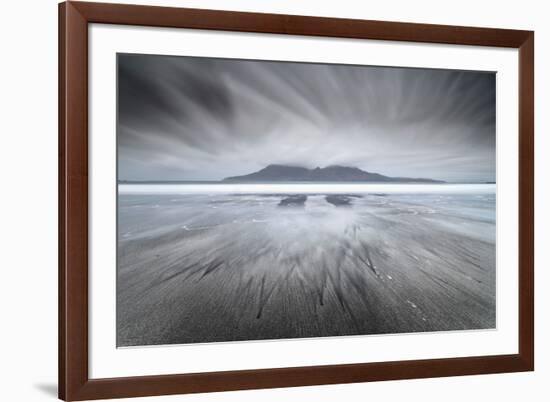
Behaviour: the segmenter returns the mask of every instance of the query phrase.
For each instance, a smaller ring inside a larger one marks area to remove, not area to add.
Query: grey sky
[[[225,177],[251,173],[273,163],[310,167],[336,165],[352,166],[390,176],[422,177],[452,181],[493,181],[495,177],[495,143],[496,87],[493,73],[335,65],[121,54],[118,59],[118,146],[119,180],[217,180]]]

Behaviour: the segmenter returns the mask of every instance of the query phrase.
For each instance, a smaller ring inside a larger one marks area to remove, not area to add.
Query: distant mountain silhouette
[[[375,173],[367,172],[355,167],[335,166],[330,166],[323,168],[318,167],[311,169],[302,167],[272,164],[256,172],[247,175],[230,177],[223,179],[224,182],[282,182],[289,181],[312,182],[390,182],[413,183],[443,183],[443,181],[421,178],[394,177],[390,177]]]

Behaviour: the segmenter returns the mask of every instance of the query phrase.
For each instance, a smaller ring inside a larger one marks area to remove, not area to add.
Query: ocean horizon
[[[182,194],[211,192],[216,193],[265,193],[321,194],[354,193],[358,194],[373,193],[404,194],[408,193],[423,194],[490,194],[496,192],[496,183],[464,183],[460,184],[452,183],[328,183],[302,182],[254,183],[220,183],[118,183],[118,192],[122,194]]]

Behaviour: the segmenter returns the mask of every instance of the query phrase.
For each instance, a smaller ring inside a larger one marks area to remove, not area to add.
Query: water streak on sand
[[[273,191],[269,193],[254,185],[254,193],[207,191],[183,191],[178,186],[170,191],[122,191],[119,197],[119,228],[117,299],[117,345],[121,346],[389,333],[495,328],[495,195],[482,185],[479,193],[464,191],[440,193],[440,186],[436,186],[433,193],[404,193],[387,188],[375,192],[327,191],[309,187],[307,197],[294,186],[292,192]],[[282,201],[300,206],[279,207]]]

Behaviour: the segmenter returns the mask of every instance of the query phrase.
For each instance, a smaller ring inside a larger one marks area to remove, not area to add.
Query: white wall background
[[[0,173],[3,186],[0,198],[0,379],[0,399],[7,401],[55,401],[57,374],[57,0],[29,0],[2,3],[0,70]],[[509,401],[545,401],[550,399],[550,313],[550,294],[545,287],[550,282],[548,240],[550,233],[545,223],[550,223],[550,191],[545,175],[549,170],[550,132],[550,29],[546,2],[534,0],[508,2],[500,0],[447,2],[424,0],[409,1],[405,0],[372,2],[347,0],[255,0],[137,0],[124,2],[204,8],[433,23],[525,29],[536,30],[536,274],[536,373],[507,374],[406,381],[251,391],[139,399],[145,401],[275,401],[284,400],[321,402],[338,400],[355,401],[374,400],[441,401],[490,400]]]

